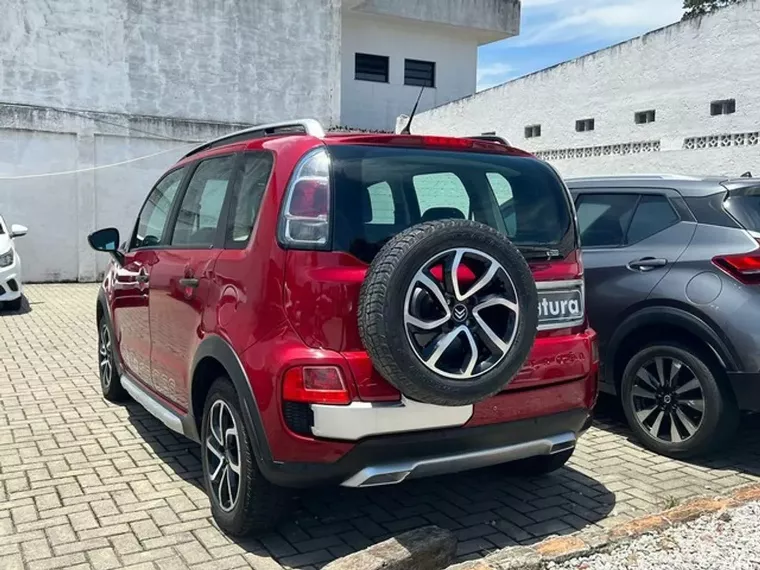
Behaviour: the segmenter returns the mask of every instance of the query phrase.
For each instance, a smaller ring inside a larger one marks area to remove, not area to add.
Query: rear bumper
[[[729,372],[728,377],[738,404],[740,410],[745,411],[760,412],[760,373],[736,372]]]
[[[590,409],[577,409],[559,413],[520,421],[471,427],[464,427],[388,435],[365,439],[357,444],[339,460],[333,463],[272,463],[265,468],[265,476],[275,484],[291,487],[306,487],[324,484],[338,484],[350,487],[361,487],[394,484],[407,479],[462,471],[540,455],[546,455],[574,447],[576,440],[590,424]]]

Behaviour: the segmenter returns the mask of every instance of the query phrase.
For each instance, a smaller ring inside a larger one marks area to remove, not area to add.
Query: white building
[[[495,131],[516,146],[533,152],[555,165],[565,175],[665,172],[738,176],[749,170],[760,175],[760,0],[748,0],[699,19],[681,22],[577,59],[544,70],[421,114],[414,120],[413,133],[469,135]]]
[[[425,109],[466,96],[476,89],[477,46],[519,33],[520,0],[208,0],[200,3],[188,0],[0,0],[0,210],[8,221],[30,226],[30,234],[18,243],[28,280],[93,280],[108,261],[88,249],[85,237],[96,228],[112,225],[127,233],[154,180],[195,141],[209,139],[247,124],[263,123],[297,117],[315,117],[326,125],[391,131],[399,114],[409,112],[422,84],[428,85],[420,107]]]

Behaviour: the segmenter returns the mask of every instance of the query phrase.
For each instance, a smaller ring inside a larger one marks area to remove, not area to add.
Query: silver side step
[[[429,457],[389,464],[366,467],[343,482],[342,486],[356,488],[396,484],[408,479],[452,473],[495,465],[536,456],[553,454],[575,447],[576,435],[572,432],[566,432],[552,437],[501,447],[452,455]]]
[[[132,398],[147,410],[151,414],[172,430],[181,434],[185,435],[181,418],[161,404],[141,387],[126,375],[122,375],[120,379],[122,385]]]

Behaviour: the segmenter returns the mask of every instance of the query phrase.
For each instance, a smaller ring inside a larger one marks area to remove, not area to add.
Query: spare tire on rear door
[[[530,269],[519,251],[504,234],[478,222],[463,220],[444,220],[419,224],[397,235],[384,246],[370,266],[361,290],[359,304],[359,333],[375,367],[386,380],[411,399],[432,404],[454,406],[472,404],[503,390],[521,368],[533,344],[538,322],[537,292]]]

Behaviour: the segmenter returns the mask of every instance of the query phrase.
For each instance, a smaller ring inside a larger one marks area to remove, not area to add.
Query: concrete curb
[[[449,565],[454,559],[458,539],[450,531],[434,526],[427,526],[400,535],[334,561],[326,565],[322,570],[439,570]]]
[[[701,497],[692,499],[674,508],[622,524],[607,531],[597,529],[585,530],[564,537],[554,536],[532,546],[510,547],[499,551],[483,559],[450,566],[447,570],[540,570],[551,562],[559,563],[574,557],[608,550],[615,546],[650,532],[654,532],[693,520],[705,515],[740,506],[749,502],[760,500],[760,484],[753,484],[739,488],[725,497]]]

